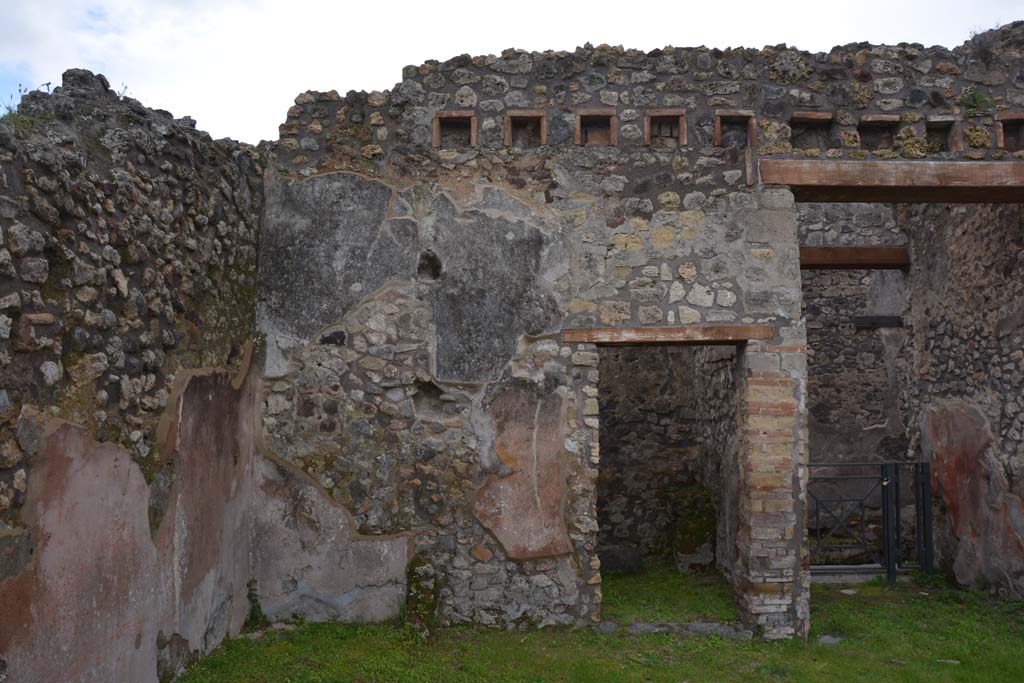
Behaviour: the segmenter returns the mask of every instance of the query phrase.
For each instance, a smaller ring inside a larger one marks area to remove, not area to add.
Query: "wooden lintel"
[[[967,202],[1024,202],[1024,162],[918,161],[762,160],[759,164],[761,182],[768,184],[789,185],[798,201],[851,202],[923,202],[944,203]]]
[[[903,327],[903,320],[901,316],[893,316],[874,315],[870,316],[855,316],[853,319],[854,326],[859,329],[899,328]]]
[[[816,123],[823,124],[831,122],[833,118],[833,112],[809,111],[796,111],[791,114],[790,121],[798,123]]]
[[[800,252],[800,264],[802,269],[907,269],[910,264],[909,251],[907,247],[801,247]]]
[[[745,119],[754,117],[756,113],[752,110],[742,109],[715,109],[715,116],[728,119]]]
[[[736,325],[715,326],[644,327],[620,328],[584,328],[562,330],[562,341],[566,343],[589,343],[605,345],[665,344],[736,344],[751,340],[773,339],[775,332],[771,326]]]
[[[859,123],[863,125],[889,125],[898,124],[902,118],[898,115],[884,114],[865,114],[860,117]]]

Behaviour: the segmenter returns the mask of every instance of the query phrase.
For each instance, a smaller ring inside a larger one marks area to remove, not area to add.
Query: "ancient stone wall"
[[[803,311],[808,331],[808,391],[811,462],[874,462],[901,460],[909,458],[909,417],[910,349],[903,324],[909,325],[909,294],[904,273],[897,270],[802,270]],[[907,243],[905,231],[896,222],[894,205],[851,203],[822,204],[799,203],[798,214],[801,246],[827,247],[850,246],[899,246]]]
[[[301,95],[283,131],[308,131],[296,144],[319,159],[318,169],[296,163],[287,132],[269,172],[260,327],[266,335],[266,436],[269,447],[314,476],[375,532],[414,530],[420,570],[435,588],[442,622],[579,623],[596,618],[599,597],[594,481],[597,475],[598,355],[589,345],[562,346],[558,332],[567,327],[753,322],[787,326],[800,315],[794,202],[786,190],[754,192],[739,182],[744,161],[721,146],[661,151],[552,143],[510,159],[505,149],[436,150],[425,145],[392,144],[435,114],[424,96],[403,97],[424,87],[412,78],[391,95]],[[566,421],[541,432],[549,442],[536,442],[537,416],[506,411],[504,404],[534,406],[545,418],[562,413]],[[339,418],[302,396],[313,386],[333,387]],[[489,83],[499,78],[487,68],[466,63],[457,76]],[[353,158],[345,152],[365,134],[378,141]],[[699,177],[685,170],[692,165],[706,169]],[[425,454],[419,434],[431,434]],[[793,534],[779,542],[800,545]]]
[[[851,247],[902,246],[908,244],[905,230],[897,222],[895,206],[891,204],[848,202],[829,203],[801,202],[797,205],[800,243],[801,247]]]
[[[1013,29],[982,37],[960,49],[852,45],[814,56],[781,46],[759,50],[664,49],[647,53],[590,45],[571,53],[506,51],[499,56],[462,57],[405,68],[402,83],[390,92],[299,95],[270,154],[261,329],[267,337],[263,372],[269,381],[264,426],[273,449],[317,479],[355,512],[368,532],[415,529],[419,565],[437,588],[439,615],[508,624],[518,617],[500,606],[520,603],[520,587],[536,581],[548,591],[519,614],[536,623],[583,621],[597,616],[600,578],[594,548],[598,356],[589,345],[560,345],[559,332],[568,327],[758,323],[773,326],[777,339],[748,347],[740,400],[760,421],[742,442],[737,490],[737,543],[745,548],[735,563],[747,616],[778,636],[803,631],[806,606],[800,536],[791,528],[801,520],[806,388],[795,204],[786,190],[757,187],[759,157],[856,159],[1002,159],[1014,152],[996,145],[1001,123],[993,115],[1022,101]],[[563,401],[567,419],[544,449],[534,439],[540,413],[528,420],[496,399],[509,390],[537,409]],[[431,455],[418,453],[410,433],[432,430],[442,466],[463,475],[466,486],[438,477]],[[304,399],[311,372],[338,394],[326,406]],[[444,503],[474,492],[471,518]],[[445,420],[423,419],[415,407],[442,404]],[[537,477],[560,471],[557,485],[540,487]],[[498,510],[515,510],[521,520],[498,523]],[[315,429],[318,448],[305,445]]]
[[[856,319],[869,316],[885,316],[903,320],[908,303],[903,284],[903,274],[898,271],[843,270],[839,271],[804,271],[804,307],[808,328],[808,389],[811,462],[874,462],[902,460],[908,457],[908,407],[904,401],[909,383],[909,352],[903,328],[892,324],[858,323]]]
[[[5,523],[24,497],[22,458],[12,430],[23,404],[45,405],[48,413],[88,427],[99,439],[124,445],[146,473],[156,515],[173,480],[173,466],[155,446],[155,432],[176,374],[185,368],[237,366],[253,326],[258,223],[263,199],[260,159],[255,150],[229,142],[214,142],[187,119],[178,120],[117,96],[102,78],[83,71],[69,71],[53,95],[31,92],[0,127],[0,363],[0,413],[5,421],[0,434],[0,517]]]
[[[808,246],[889,246],[910,243],[913,261],[909,275],[894,271],[803,271],[803,306],[808,328],[808,389],[811,462],[927,459],[933,463],[933,486],[940,502],[934,531],[942,565],[962,584],[991,586],[1003,594],[1019,595],[1024,524],[1021,520],[1019,398],[1022,386],[1018,353],[1020,291],[1014,273],[1021,243],[1020,206],[936,205],[800,204],[801,244]],[[899,316],[904,328],[857,329],[854,316]]]
[[[567,327],[767,325],[773,338],[747,342],[734,364],[738,445],[720,431],[707,438],[737,456],[734,477],[722,467],[725,532],[742,616],[768,637],[803,635],[808,629],[805,517],[807,375],[796,206],[788,188],[759,186],[759,158],[1006,160],[1022,157],[1016,113],[1024,107],[1020,23],[978,36],[960,48],[850,45],[814,55],[783,46],[754,50],[580,48],[573,52],[506,52],[408,67],[392,92],[300,94],[275,142],[259,150],[210,139],[183,120],[115,96],[102,78],[72,70],[54,95],[31,93],[0,125],[0,582],[3,654],[37,681],[55,678],[40,650],[53,632],[78,645],[52,664],[86,677],[152,680],[239,630],[249,591],[274,618],[365,619],[398,616],[403,601],[420,624],[469,622],[505,626],[589,623],[599,618],[601,576],[595,491],[600,459],[599,354],[595,345],[562,343]],[[961,472],[974,452],[941,428],[951,411],[992,440],[983,480],[996,492],[986,512],[964,518],[953,503],[967,487],[944,492],[963,577],[1013,583],[1019,492],[1019,348],[1017,313],[993,301],[1019,301],[1011,260],[1020,252],[1012,209],[940,209],[969,227],[923,222],[910,242],[919,262],[935,266],[913,284],[927,304],[914,308],[915,414],[926,414],[924,446],[937,464]],[[51,577],[118,549],[117,575],[133,589],[68,617],[65,609],[103,591],[102,576],[71,573],[73,593],[49,592]],[[999,540],[980,567],[970,565],[970,538]],[[240,369],[252,338],[258,377],[196,368]],[[726,396],[726,359],[715,356],[710,386]],[[853,216],[853,227],[893,233],[891,221]],[[52,525],[71,509],[87,510],[78,525]],[[95,490],[70,475],[80,465],[94,474]],[[977,404],[967,408],[939,405],[952,397]],[[836,300],[858,283],[834,282]]]
[[[214,142],[190,123],[117,96],[102,77],[70,70],[53,94],[32,93],[0,125],[0,521],[0,602],[4,619],[0,648],[15,680],[155,680],[157,669],[173,672],[239,628],[248,610],[249,544],[227,541],[244,535],[249,499],[234,485],[247,469],[253,430],[241,426],[252,417],[241,390],[215,375],[193,378],[190,369],[211,366],[239,368],[252,331],[259,216],[263,194],[259,155],[230,141]],[[39,651],[56,638],[71,645],[45,655]],[[170,436],[160,438],[160,419]]]
[[[700,347],[695,349],[693,395],[691,400],[695,424],[694,431],[700,446],[698,481],[711,493],[715,511],[715,540],[714,549],[716,566],[732,581],[738,580],[736,570],[741,478],[740,465],[740,451],[746,420],[739,361],[740,355],[734,347]]]
[[[107,680],[154,681],[174,676],[229,635],[237,635],[259,595],[272,618],[396,618],[405,602],[409,539],[403,536],[360,537],[348,513],[300,473],[257,455],[256,378],[247,373],[256,307],[256,260],[263,195],[260,156],[255,150],[197,132],[190,123],[116,96],[101,76],[70,70],[52,95],[34,93],[0,123],[0,673],[20,682]]]
[[[680,526],[693,511],[689,501],[697,482],[699,446],[693,435],[693,348],[680,346],[653,346],[649,347],[607,347],[600,349],[599,384],[601,460],[597,484],[598,548],[604,569],[637,569],[645,563],[672,561]]]
[[[915,451],[932,463],[934,492],[943,504],[936,523],[942,564],[963,584],[991,587],[1019,598],[1024,592],[1024,363],[1024,286],[1019,263],[1024,250],[1024,211],[1020,204],[1000,205],[932,205],[900,207],[899,220],[910,236],[911,256],[913,379],[910,392],[914,418],[912,434]]]

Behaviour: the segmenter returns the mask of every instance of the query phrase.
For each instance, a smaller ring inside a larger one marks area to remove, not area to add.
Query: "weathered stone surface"
[[[517,334],[542,332],[554,318],[553,303],[540,291],[538,282],[542,250],[548,245],[540,229],[521,218],[532,218],[523,205],[508,199],[503,201],[519,213],[511,218],[488,210],[498,194],[492,190],[481,196],[481,204],[458,208],[446,194],[429,191],[404,194],[400,201],[409,203],[405,215],[385,221],[393,194],[386,185],[348,173],[317,177],[296,184],[268,181],[269,192],[282,195],[269,201],[263,286],[270,294],[261,315],[261,325],[268,336],[267,370],[275,375],[283,371],[284,351],[309,339],[315,331],[340,318],[355,303],[389,281],[414,278],[420,254],[428,250],[439,260],[440,274],[424,296],[432,305],[438,329],[437,370],[440,379],[459,381],[493,380],[514,352]],[[487,287],[487,283],[502,282],[503,287]],[[492,208],[505,211],[499,203]]]
[[[157,425],[177,373],[190,367],[236,367],[240,348],[250,339],[255,311],[256,244],[263,196],[259,152],[228,140],[214,141],[191,124],[116,95],[104,78],[82,70],[69,70],[53,93],[34,91],[21,99],[17,128],[0,122],[0,383],[16,413],[30,403],[87,428],[101,440],[123,445],[150,477],[162,466],[155,451]],[[0,512],[0,527],[17,524],[15,516],[24,496],[16,496],[11,507]],[[16,472],[0,469],[0,489],[13,483]],[[0,422],[0,444],[10,436],[11,423]]]
[[[415,230],[406,220],[385,221],[393,193],[386,185],[348,172],[313,178],[299,183],[290,183],[270,175],[267,179],[267,201],[262,248],[261,288],[267,295],[260,314],[260,324],[267,337],[267,363],[282,363],[281,351],[309,339],[314,333],[340,317],[352,304],[379,287],[390,278],[411,278],[416,271]]]
[[[547,330],[557,318],[554,302],[542,290],[539,282],[542,252],[549,246],[540,229],[522,218],[530,215],[509,218],[481,210],[469,210],[454,220],[437,217],[432,238],[427,244],[444,264],[444,274],[426,296],[432,306],[438,331],[437,370],[439,379],[454,381],[482,381],[495,379],[513,354],[518,334],[535,335]],[[501,283],[501,287],[491,287],[485,283]],[[495,198],[500,195],[492,191],[488,196]]]
[[[256,464],[256,484],[261,492],[254,507],[256,542],[256,564],[261,608],[271,620],[287,619],[296,614],[309,621],[383,621],[398,618],[406,599],[406,570],[411,554],[411,538],[404,536],[358,536],[348,512],[334,501],[312,481],[267,458],[261,458]]]
[[[521,381],[507,386],[488,402],[487,411],[494,423],[495,435],[494,447],[502,463],[511,471],[504,476],[491,475],[473,498],[473,512],[482,524],[493,532],[510,558],[521,560],[567,554],[571,549],[564,522],[565,488],[564,416],[567,407],[565,399],[557,393],[546,393]]]

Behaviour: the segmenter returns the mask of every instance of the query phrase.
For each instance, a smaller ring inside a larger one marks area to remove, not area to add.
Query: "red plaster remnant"
[[[933,492],[943,501],[957,544],[952,567],[958,582],[965,585],[977,584],[982,579],[990,581],[1024,575],[1024,501],[1010,491],[1005,472],[989,451],[993,436],[987,420],[981,410],[974,404],[960,400],[929,405],[922,418],[922,445],[925,455],[931,459]]]
[[[571,547],[564,521],[565,478],[561,463],[568,455],[564,448],[567,401],[557,393],[537,397],[531,388],[517,384],[507,387],[493,402],[490,409],[496,429],[495,448],[503,463],[512,469],[512,474],[505,477],[490,476],[473,499],[473,512],[481,524],[493,533],[511,559],[520,560],[554,556],[570,553]]]
[[[30,471],[27,500],[22,514],[35,542],[33,560],[26,570],[0,584],[0,650],[7,659],[10,672],[19,681],[103,680],[145,681],[156,679],[156,622],[145,615],[159,613],[166,604],[166,591],[154,588],[161,583],[156,549],[150,539],[146,513],[147,487],[141,472],[124,450],[111,444],[96,444],[84,430],[64,423],[48,433]],[[45,643],[46,657],[36,650]],[[90,596],[89,604],[83,604],[82,596]]]
[[[28,682],[71,681],[156,681],[158,635],[181,635],[192,650],[206,652],[229,633],[237,633],[247,614],[246,583],[250,571],[247,544],[231,542],[236,536],[244,537],[247,508],[242,486],[251,464],[252,440],[241,395],[252,388],[236,390],[225,373],[197,372],[182,380],[184,389],[176,393],[177,433],[176,475],[164,521],[151,537],[148,519],[149,488],[138,466],[119,445],[95,442],[83,428],[56,420],[49,423],[31,469],[23,519],[35,543],[32,561],[21,573],[0,583],[0,647],[16,680]]]
[[[329,618],[366,620],[396,618],[405,594],[404,578],[410,553],[408,537],[359,538],[346,511],[310,482],[290,474],[257,453],[254,424],[255,382],[247,378],[248,349],[242,370],[234,379],[222,370],[181,371],[157,433],[161,451],[173,460],[175,476],[160,526],[151,534],[148,511],[150,490],[139,467],[119,445],[95,442],[85,429],[56,419],[48,424],[32,462],[22,520],[35,544],[31,561],[20,573],[0,582],[0,648],[13,681],[28,683],[63,681],[119,681],[145,683],[157,681],[158,644],[172,639],[185,645],[166,673],[177,674],[190,657],[207,653],[229,635],[237,635],[248,613],[247,585],[255,571],[271,587],[297,571],[302,571],[304,591],[298,600],[271,592],[270,604],[311,619],[323,618],[332,599],[338,604]],[[309,533],[299,531],[305,552],[292,548],[274,563],[253,567],[253,559],[261,557],[259,539],[298,541],[290,514],[296,509],[317,522]],[[274,485],[290,495],[274,495]]]

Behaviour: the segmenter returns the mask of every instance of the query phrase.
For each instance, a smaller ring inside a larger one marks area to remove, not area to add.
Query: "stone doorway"
[[[600,328],[563,330],[563,341],[577,345],[574,351],[599,365],[605,347],[684,347],[677,360],[685,367],[678,376],[691,377],[691,389],[681,407],[692,406],[697,482],[709,491],[714,509],[714,566],[730,584],[741,621],[769,638],[784,638],[808,633],[809,578],[806,570],[806,537],[801,528],[806,497],[805,378],[805,339],[803,326],[777,328],[763,325],[704,325],[656,328]],[[591,460],[599,467],[594,479],[601,479],[601,463],[615,463],[614,455],[607,456],[601,443],[601,389],[639,381],[630,375],[636,366],[627,365],[617,382],[614,373],[587,372],[597,385],[581,387],[587,403],[588,426],[598,430],[598,446]],[[608,493],[612,488],[594,483],[593,498],[597,521],[595,551],[602,556],[602,521],[608,527]],[[609,605],[608,594],[602,589],[603,605]],[[685,576],[672,569],[674,577]]]
[[[597,485],[598,551],[604,572],[640,572],[671,567],[680,572],[720,570],[730,577],[735,557],[737,479],[741,438],[736,346],[657,345],[599,347],[600,466]]]

